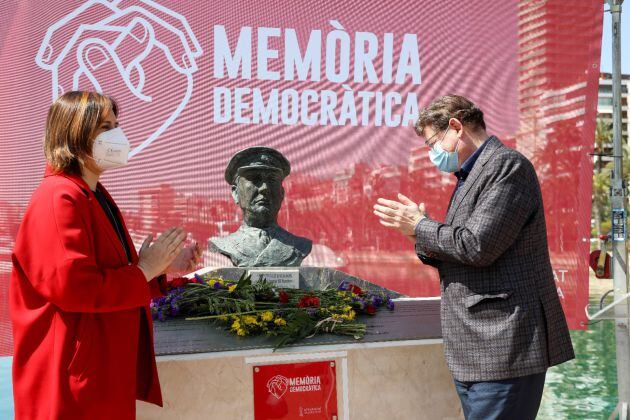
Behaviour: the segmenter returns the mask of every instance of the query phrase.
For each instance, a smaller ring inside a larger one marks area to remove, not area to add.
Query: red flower
[[[357,295],[361,295],[364,293],[363,290],[359,287],[353,284],[350,284],[348,290],[353,293]]]
[[[376,312],[376,308],[374,305],[370,304],[369,303],[366,307],[365,312],[370,315],[374,315]]]
[[[288,294],[284,291],[282,289],[279,294],[279,302],[284,304],[288,303],[289,298]]]
[[[171,288],[175,288],[183,286],[188,283],[193,282],[195,281],[184,277],[179,277],[171,280],[167,283],[168,287]]]
[[[298,303],[298,307],[300,308],[315,307],[320,307],[320,300],[318,297],[312,296],[303,296]]]

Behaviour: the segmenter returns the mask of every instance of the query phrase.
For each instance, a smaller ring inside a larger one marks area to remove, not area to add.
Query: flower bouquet
[[[168,295],[153,300],[150,305],[154,320],[164,321],[174,317],[184,317],[189,320],[211,319],[224,326],[226,330],[240,337],[258,335],[277,337],[275,349],[323,333],[328,333],[351,336],[360,340],[366,332],[366,324],[355,319],[358,314],[374,315],[381,307],[394,310],[394,303],[391,296],[381,292],[364,291],[357,286],[345,281],[336,289],[312,290],[290,289],[280,289],[263,279],[253,284],[250,277],[244,275],[236,282],[210,277],[196,275],[192,278],[178,278],[170,281]]]

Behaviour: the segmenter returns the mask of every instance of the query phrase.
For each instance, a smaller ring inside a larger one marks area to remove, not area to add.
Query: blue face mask
[[[432,162],[440,171],[450,173],[454,173],[459,169],[459,165],[457,147],[459,142],[459,138],[457,143],[453,152],[449,152],[443,149],[441,145],[442,140],[445,138],[446,134],[450,128],[449,126],[441,140],[437,142],[431,149],[429,153],[429,157]]]

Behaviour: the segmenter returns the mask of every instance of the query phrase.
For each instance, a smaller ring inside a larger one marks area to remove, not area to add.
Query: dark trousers
[[[466,420],[534,420],[538,411],[543,391],[546,372],[543,373],[497,381],[477,382],[462,382],[455,380],[455,386],[460,398]]]

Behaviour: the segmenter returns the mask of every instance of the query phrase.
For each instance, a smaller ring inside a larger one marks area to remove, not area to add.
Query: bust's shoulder
[[[276,226],[275,228],[270,231],[272,238],[277,240],[282,243],[286,245],[296,249],[304,255],[309,254],[312,248],[312,240],[307,238],[295,235],[280,226]]]
[[[210,250],[215,252],[225,250],[233,247],[231,246],[237,238],[236,231],[226,236],[218,237],[211,237],[208,241],[209,246]]]

